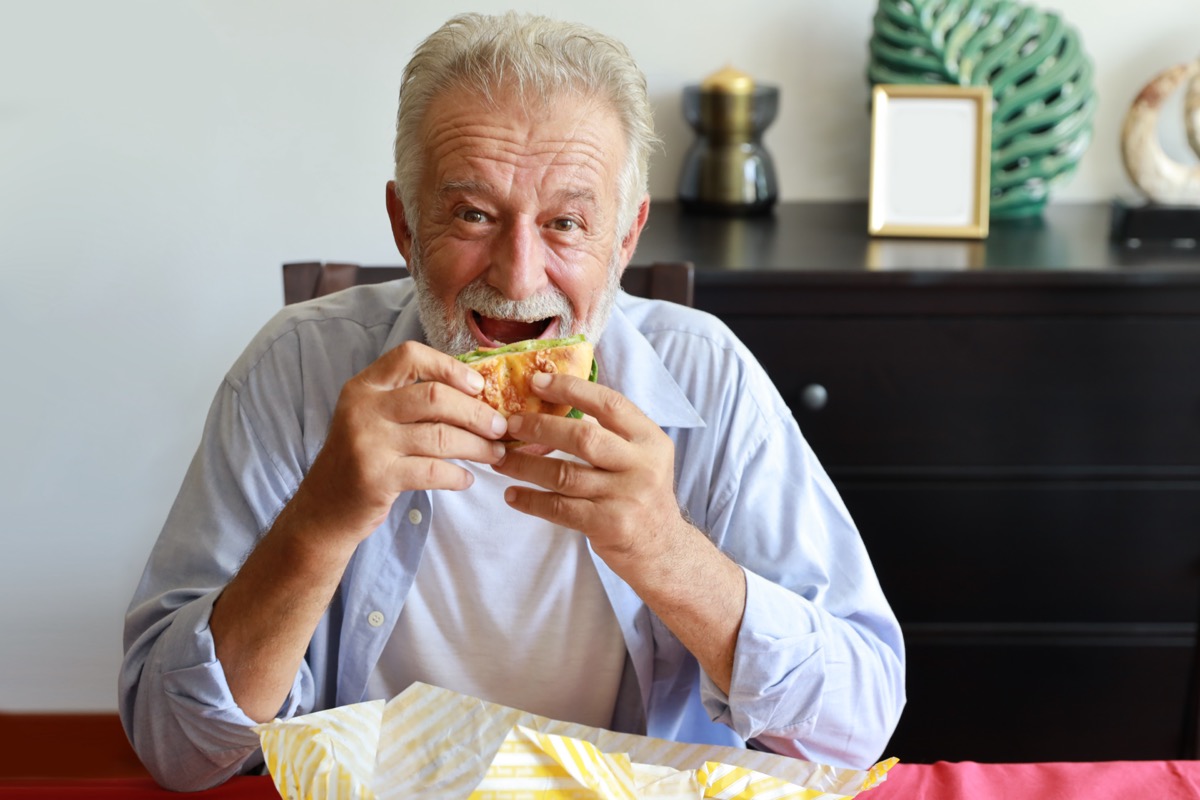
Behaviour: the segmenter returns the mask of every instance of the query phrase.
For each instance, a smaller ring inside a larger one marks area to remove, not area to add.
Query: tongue
[[[493,341],[500,343],[510,343],[537,338],[546,330],[549,320],[544,320],[533,322],[492,319],[478,314],[477,321],[481,333]]]

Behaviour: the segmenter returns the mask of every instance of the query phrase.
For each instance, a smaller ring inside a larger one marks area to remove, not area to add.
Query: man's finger
[[[523,415],[513,415],[507,419],[508,436],[517,440],[543,445],[551,449],[569,453],[598,468],[613,471],[632,467],[630,443],[595,422],[536,413]]]
[[[380,355],[361,375],[363,379],[380,389],[393,389],[422,381],[436,381],[452,386],[469,395],[475,395],[482,391],[484,383],[481,375],[453,357],[420,342],[408,341]]]
[[[484,439],[452,425],[437,423],[416,423],[402,428],[393,447],[394,451],[406,458],[417,457],[469,460],[481,463],[494,464],[505,458],[507,451],[502,443]]]
[[[554,493],[535,490],[525,487],[513,486],[505,489],[504,498],[507,504],[515,510],[553,522],[571,530],[587,530],[589,519],[596,507],[591,501],[580,498],[568,498]]]
[[[590,497],[595,495],[600,487],[596,470],[592,466],[563,458],[536,456],[518,452],[508,452],[501,463],[494,465],[495,472],[570,497]]]
[[[660,430],[632,402],[613,389],[574,376],[545,373],[540,373],[533,376],[530,382],[533,393],[544,400],[569,405],[596,419],[605,428],[628,440],[632,440],[647,432],[647,425],[655,431]]]
[[[507,420],[487,404],[441,382],[430,381],[404,387],[388,392],[383,400],[383,411],[392,421],[403,424],[437,422],[452,424],[488,439],[496,439],[507,432]]]
[[[398,469],[392,477],[400,484],[407,487],[413,486],[428,490],[447,490],[456,491],[468,489],[474,482],[474,477],[468,470],[439,458],[407,458],[398,463]]]

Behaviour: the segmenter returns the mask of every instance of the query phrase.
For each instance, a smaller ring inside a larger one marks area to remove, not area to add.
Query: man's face
[[[453,353],[531,338],[553,338],[581,332],[596,340],[607,321],[620,276],[636,242],[617,235],[616,224],[619,204],[618,173],[625,154],[625,141],[615,113],[600,101],[568,95],[526,107],[514,96],[501,94],[494,109],[469,92],[457,91],[435,100],[422,125],[427,163],[420,188],[420,221],[406,256],[418,284],[422,321],[432,346]]]

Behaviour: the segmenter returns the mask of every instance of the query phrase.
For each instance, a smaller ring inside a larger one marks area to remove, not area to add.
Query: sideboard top
[[[871,237],[867,232],[867,205],[865,201],[780,203],[769,215],[757,217],[725,217],[698,215],[684,210],[678,203],[654,201],[634,259],[640,263],[664,260],[691,260],[704,279],[721,281],[720,272],[788,272],[850,274],[868,272],[1001,274],[1038,280],[1028,273],[1082,273],[1128,279],[1135,276],[1188,283],[1200,282],[1200,248],[1149,243],[1137,248],[1111,241],[1112,205],[1103,203],[1050,203],[1042,216],[1021,220],[992,220],[988,238],[981,240],[894,238]]]

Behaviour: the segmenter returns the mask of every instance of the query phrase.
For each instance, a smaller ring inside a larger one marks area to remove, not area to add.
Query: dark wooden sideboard
[[[1049,761],[1196,758],[1197,620],[1200,610],[1200,250],[1153,245],[1131,248],[1110,243],[1108,205],[1052,205],[1036,220],[994,223],[985,241],[873,239],[866,235],[866,203],[781,204],[770,217],[730,219],[689,215],[673,203],[655,203],[636,260],[690,260],[696,264],[696,304],[726,320],[770,372],[854,515],[907,637],[909,704],[887,753],[906,760]]]

